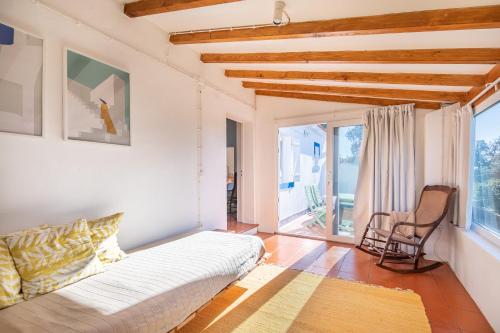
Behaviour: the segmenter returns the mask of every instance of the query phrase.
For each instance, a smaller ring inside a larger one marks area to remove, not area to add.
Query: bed
[[[130,254],[126,259],[109,265],[104,273],[98,274],[56,291],[10,307],[0,311],[0,327],[2,332],[157,332],[165,333],[182,323],[193,313],[213,298],[216,294],[254,268],[264,253],[263,241],[255,236],[231,234],[220,232],[204,231],[181,239]]]

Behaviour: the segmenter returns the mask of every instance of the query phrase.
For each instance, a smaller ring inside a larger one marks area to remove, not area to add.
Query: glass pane
[[[498,236],[500,236],[500,132],[498,128],[500,121],[500,103],[497,103],[488,109],[478,114],[475,118],[475,130],[473,180],[472,203],[472,222],[480,225],[490,230]]]
[[[326,147],[327,127],[325,123],[301,126],[279,128],[279,231],[284,233],[324,238],[326,225],[326,204],[325,200],[326,178]]]
[[[335,211],[339,213],[334,215],[333,226],[333,234],[342,236],[353,237],[354,233],[352,214],[354,203],[354,198],[358,176],[359,162],[359,152],[362,140],[362,125],[354,125],[356,126],[334,127],[333,139],[334,143],[333,148],[334,155],[333,170],[333,200]]]

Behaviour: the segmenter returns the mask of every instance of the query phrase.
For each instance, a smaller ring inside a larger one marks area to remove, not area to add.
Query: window
[[[363,133],[363,125],[334,127],[333,132],[333,145],[334,149],[333,164],[334,169],[333,178],[333,194],[335,198],[335,210],[339,213],[334,216],[333,234],[342,236],[353,237],[354,235],[353,211],[359,166],[359,153],[362,141]]]
[[[472,218],[472,223],[486,229],[496,236],[500,238],[500,132],[499,128],[500,118],[500,102],[497,102],[475,116],[473,173],[471,198]]]

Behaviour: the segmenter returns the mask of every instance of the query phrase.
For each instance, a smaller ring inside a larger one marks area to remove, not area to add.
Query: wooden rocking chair
[[[424,272],[439,267],[443,263],[437,262],[419,267],[419,258],[424,255],[423,248],[428,238],[437,227],[447,214],[455,188],[439,185],[434,186],[425,186],[422,192],[419,204],[415,214],[415,223],[405,222],[397,222],[392,225],[391,230],[386,230],[374,225],[374,218],[377,216],[390,216],[389,213],[381,212],[377,212],[372,215],[368,224],[365,230],[361,241],[357,248],[372,255],[381,257],[376,266],[392,271],[402,273],[413,273]],[[412,264],[413,269],[399,269],[385,265],[385,261],[394,264]],[[414,227],[414,236],[408,236],[401,232],[401,227]],[[405,251],[410,248],[414,251]],[[370,237],[367,235],[370,231]]]

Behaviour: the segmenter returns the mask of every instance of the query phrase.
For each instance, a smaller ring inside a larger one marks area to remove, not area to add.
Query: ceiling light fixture
[[[275,7],[273,19],[273,23],[253,25],[240,26],[236,27],[224,27],[212,29],[205,29],[189,30],[183,31],[171,32],[170,35],[176,35],[189,33],[193,33],[214,32],[228,30],[240,30],[252,28],[253,29],[276,26],[281,26],[289,24],[291,21],[290,17],[284,9],[286,5],[284,1],[275,1]],[[287,20],[286,22],[283,22],[283,16],[285,16]]]
[[[283,17],[284,15],[287,19],[287,22],[285,23],[284,24],[288,24],[290,22],[290,18],[288,14],[285,10],[286,5],[284,1],[277,1],[276,0],[275,5],[273,20],[274,25],[283,25]]]

